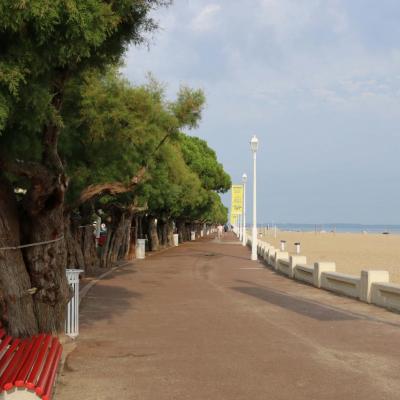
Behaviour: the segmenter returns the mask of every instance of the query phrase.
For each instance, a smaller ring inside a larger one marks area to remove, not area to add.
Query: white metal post
[[[255,261],[258,259],[257,254],[257,220],[256,197],[257,191],[256,178],[257,174],[256,173],[256,154],[258,147],[258,140],[255,135],[251,140],[251,147],[253,154],[253,216],[252,239],[252,249],[251,260]]]
[[[244,173],[242,177],[243,183],[243,225],[242,244],[244,246],[246,246],[246,239],[247,235],[246,228],[246,187],[247,175],[245,174]]]
[[[96,220],[95,235],[96,241],[95,240],[96,249],[99,245],[99,241],[101,234],[101,217],[99,216],[97,216]]]
[[[240,242],[242,239],[242,215],[239,215],[239,240]]]
[[[79,334],[79,274],[85,271],[78,269],[67,269],[66,272],[68,282],[73,292],[73,295],[67,306],[67,315],[65,329],[66,334],[72,338],[76,338]]]

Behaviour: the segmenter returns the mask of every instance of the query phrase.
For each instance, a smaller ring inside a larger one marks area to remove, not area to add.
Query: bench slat
[[[14,339],[11,344],[10,346],[0,361],[0,376],[2,375],[14,353],[20,341],[19,339]]]
[[[21,342],[19,347],[14,353],[14,357],[10,361],[6,369],[3,373],[0,380],[0,387],[5,390],[10,390],[14,386],[13,383],[14,380],[22,366],[27,354],[27,351],[29,351],[32,344],[32,340],[28,339]]]
[[[58,339],[48,334],[41,334],[24,339],[14,338],[8,335],[0,324],[0,398],[3,398],[3,392],[12,390],[16,387],[21,389],[24,388],[36,392],[36,395],[43,400],[51,400],[52,393],[56,376],[62,353],[62,347]],[[26,397],[21,393],[24,399]]]
[[[47,354],[46,360],[39,378],[38,383],[37,383],[35,392],[40,396],[44,395],[46,384],[47,386],[48,379],[51,374],[51,367],[56,356],[58,349],[60,345],[57,339],[53,338],[50,349]]]
[[[27,380],[26,379],[25,387],[31,390],[35,390],[37,381],[38,381],[40,372],[41,372],[45,357],[46,353],[47,353],[49,344],[51,340],[51,336],[47,336],[42,344],[39,354],[36,360],[32,370]]]
[[[2,341],[0,347],[0,361],[6,352],[5,350],[9,343],[11,342],[12,338],[11,336],[6,336]]]
[[[20,371],[16,378],[15,383],[15,387],[23,387],[30,371],[31,371],[36,360],[40,349],[42,344],[45,339],[45,335],[41,334],[36,337],[33,342],[31,351],[23,367]]]
[[[51,369],[51,375],[50,375],[45,388],[44,395],[42,396],[42,400],[49,400],[51,399],[52,391],[53,390],[55,377],[61,357],[62,351],[62,347],[63,346],[59,345],[57,353],[52,366]]]

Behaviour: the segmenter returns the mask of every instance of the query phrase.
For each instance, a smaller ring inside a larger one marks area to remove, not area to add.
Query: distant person
[[[225,224],[224,227],[224,231],[225,233],[228,232],[229,228],[227,224]]]
[[[217,228],[217,236],[219,240],[222,238],[223,234],[223,228],[221,224],[219,224]]]

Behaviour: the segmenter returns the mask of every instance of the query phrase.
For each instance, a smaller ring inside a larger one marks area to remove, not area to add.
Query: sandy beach
[[[336,262],[337,271],[350,274],[359,275],[361,270],[387,270],[390,274],[390,281],[400,283],[400,235],[394,235],[346,233],[325,233],[303,232],[294,232],[278,231],[276,239],[272,230],[261,238],[279,248],[280,240],[286,240],[288,253],[294,253],[295,249],[294,242],[301,242],[301,254],[307,256],[307,263],[312,264],[317,261],[331,261]]]

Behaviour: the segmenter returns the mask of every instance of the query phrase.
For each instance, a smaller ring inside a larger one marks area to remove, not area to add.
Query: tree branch
[[[138,184],[142,182],[144,179],[145,174],[147,170],[147,167],[142,167],[139,171],[131,180],[128,184],[124,184],[120,182],[102,183],[104,184],[91,185],[82,191],[75,207],[86,202],[96,196],[100,194],[106,193],[112,195],[116,195],[130,192],[134,190]]]

